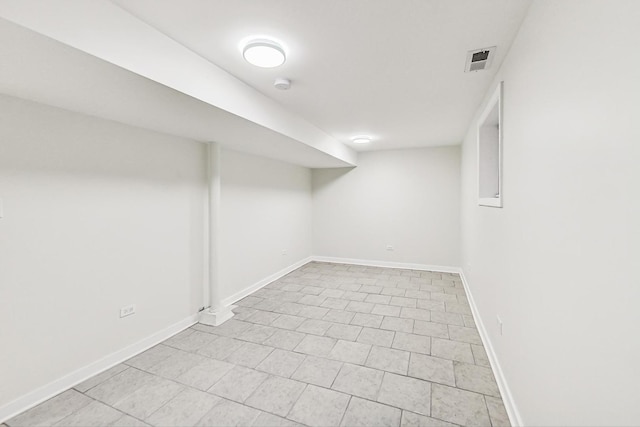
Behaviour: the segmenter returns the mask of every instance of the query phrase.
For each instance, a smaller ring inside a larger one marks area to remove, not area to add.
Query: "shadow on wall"
[[[356,169],[356,167],[346,167],[344,168],[314,169],[313,180],[313,190],[315,191],[323,188],[329,184],[345,176],[350,172]]]

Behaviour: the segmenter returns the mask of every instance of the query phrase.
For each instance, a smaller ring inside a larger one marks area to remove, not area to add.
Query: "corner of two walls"
[[[358,167],[339,169],[318,169],[313,171],[313,255],[329,260],[339,260],[409,268],[431,268],[446,271],[457,271],[459,265],[460,231],[460,146],[359,152]]]
[[[220,279],[223,302],[228,305],[254,291],[274,278],[303,263],[312,255],[311,222],[312,218],[311,189],[311,170],[304,167],[230,150],[223,148],[221,167],[221,204]]]

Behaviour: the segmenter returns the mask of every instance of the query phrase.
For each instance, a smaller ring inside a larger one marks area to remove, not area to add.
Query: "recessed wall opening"
[[[502,134],[501,130],[502,120],[502,81],[498,86],[495,92],[478,122],[478,204],[482,206],[498,207],[502,207],[502,184],[501,180],[502,158]]]

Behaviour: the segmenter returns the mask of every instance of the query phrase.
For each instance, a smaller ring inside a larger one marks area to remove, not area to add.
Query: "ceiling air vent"
[[[468,52],[466,61],[465,72],[478,71],[488,69],[490,66],[494,56],[496,47],[491,47],[474,50]]]

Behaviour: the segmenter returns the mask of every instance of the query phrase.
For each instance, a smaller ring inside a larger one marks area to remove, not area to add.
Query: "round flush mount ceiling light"
[[[250,40],[244,44],[242,51],[243,56],[246,61],[253,65],[264,68],[272,68],[282,65],[286,59],[285,51],[281,45],[275,41],[264,38]]]
[[[350,140],[355,144],[366,144],[371,142],[371,137],[369,136],[362,135],[354,137]]]

